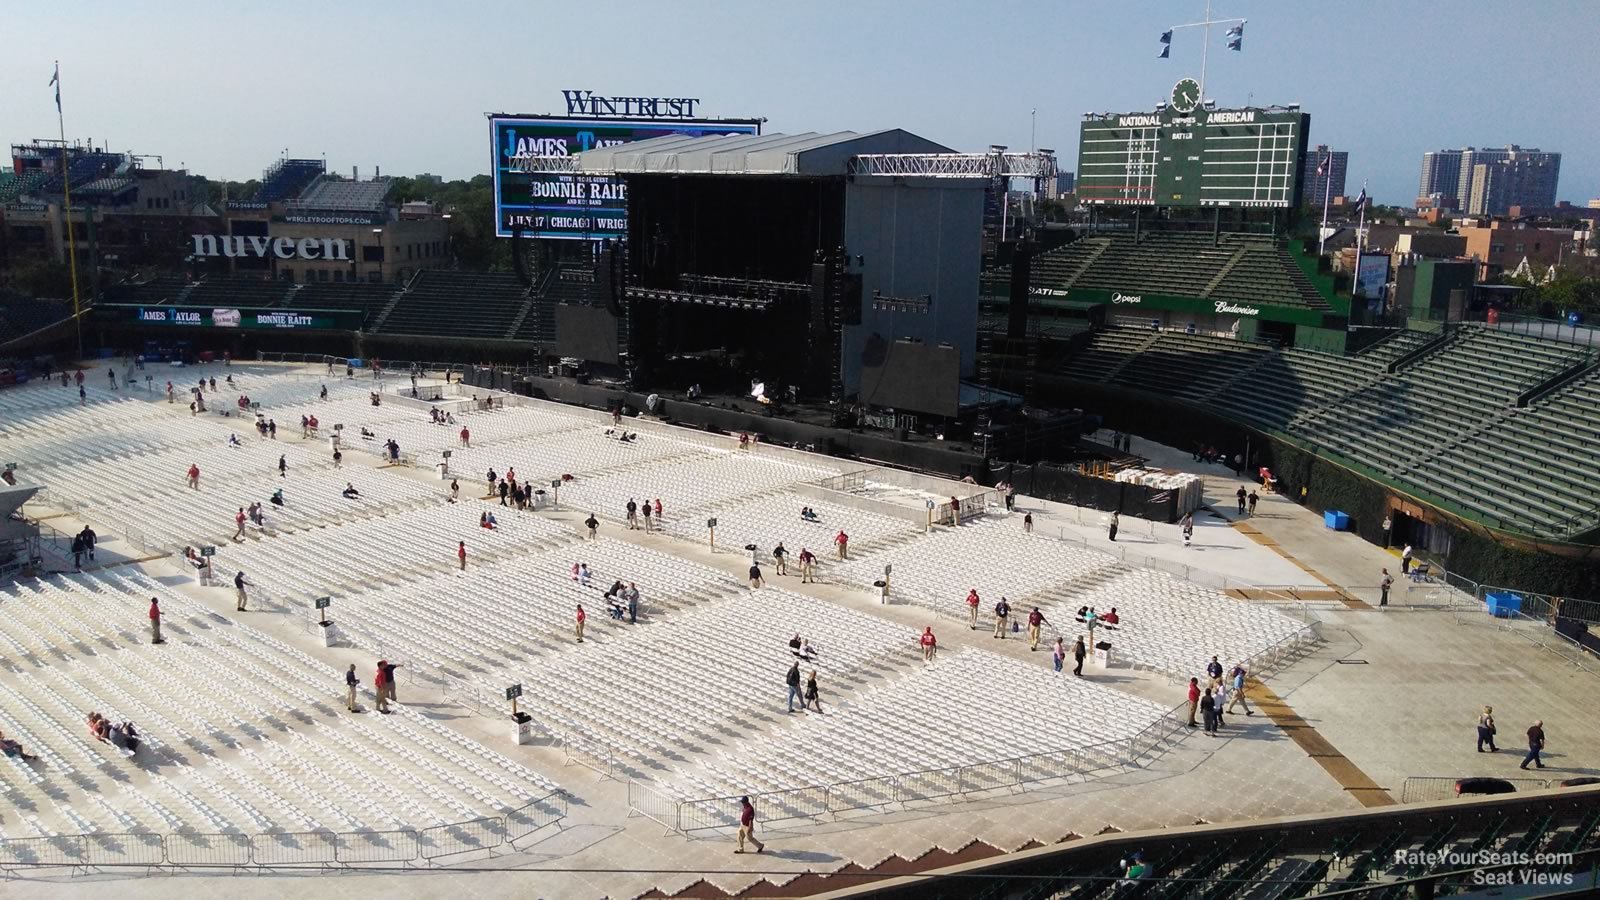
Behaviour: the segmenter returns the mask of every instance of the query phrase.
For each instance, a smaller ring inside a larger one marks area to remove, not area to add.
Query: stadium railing
[[[763,822],[821,818],[859,810],[897,806],[1074,777],[1088,778],[1117,769],[1132,767],[1186,733],[1187,702],[1174,706],[1132,737],[1085,746],[949,767],[904,772],[856,780],[804,786],[777,791],[747,794],[760,810]],[[736,826],[740,794],[676,799],[647,784],[630,778],[627,784],[629,814],[651,819],[669,830],[688,836],[695,831]]]
[[[0,872],[26,868],[70,867],[75,873],[111,867],[248,869],[305,866],[333,868],[372,863],[409,863],[430,866],[447,857],[508,846],[568,816],[569,798],[565,791],[556,790],[498,814],[421,828],[386,831],[338,832],[329,831],[242,833],[93,833],[24,838],[0,839]]]

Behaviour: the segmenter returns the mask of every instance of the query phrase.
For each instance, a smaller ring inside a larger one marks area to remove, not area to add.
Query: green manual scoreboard
[[[1297,208],[1310,117],[1296,106],[1234,109],[1210,109],[1198,103],[1199,89],[1193,80],[1186,79],[1175,86],[1171,102],[1150,113],[1086,114],[1081,126],[1076,192],[1081,203],[1093,205],[1279,208]]]

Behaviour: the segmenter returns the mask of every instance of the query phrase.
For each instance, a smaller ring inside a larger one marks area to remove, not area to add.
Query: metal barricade
[[[898,779],[895,775],[840,783],[828,786],[828,812],[835,813],[857,809],[881,807],[898,802]]]
[[[627,783],[627,803],[630,812],[650,819],[671,830],[682,830],[679,818],[679,802],[672,798],[631,778]]]
[[[738,798],[729,796],[698,800],[684,801],[678,804],[678,830],[686,832],[701,829],[711,828],[732,827],[738,825]],[[759,795],[751,799],[756,803],[763,804]]]
[[[402,862],[415,860],[421,856],[421,843],[418,831],[408,829],[391,831],[373,831],[338,834],[335,857],[339,863]]]
[[[256,835],[253,842],[253,861],[258,866],[326,865],[336,863],[338,859],[339,836],[332,831],[311,831],[307,832],[275,832]]]
[[[85,864],[89,856],[88,843],[84,836],[78,835],[68,836],[64,835],[51,837],[0,839],[0,867],[15,865],[49,865],[72,866]]]
[[[246,866],[252,862],[253,841],[250,835],[239,833],[213,833],[181,832],[168,835],[165,842],[167,863],[178,866]]]
[[[557,791],[532,801],[518,808],[505,811],[503,815],[506,842],[513,842],[563,818],[567,815],[568,803],[567,795],[561,791]]]
[[[87,835],[87,865],[134,865],[159,866],[165,862],[165,847],[163,834],[145,832],[131,833],[96,833]]]
[[[495,848],[504,843],[506,830],[503,819],[495,816],[448,824],[422,829],[418,834],[421,846],[421,857],[429,860],[444,856]]]
[[[961,775],[960,766],[902,774],[899,779],[899,794],[898,799],[901,803],[941,798],[962,792]]]

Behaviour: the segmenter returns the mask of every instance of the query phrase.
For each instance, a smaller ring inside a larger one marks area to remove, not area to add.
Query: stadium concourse
[[[1320,533],[1304,509],[1269,495],[1248,523],[1224,504],[1237,485],[1216,467],[1204,472],[1212,505],[1186,548],[1172,526],[1127,521],[1113,544],[1095,513],[1021,496],[1010,514],[987,489],[628,418],[400,375],[257,364],[140,371],[96,361],[85,366],[84,392],[51,381],[0,391],[0,442],[20,484],[42,486],[27,512],[59,536],[46,557],[53,574],[0,586],[0,729],[37,760],[3,759],[0,858],[10,896],[169,889],[138,877],[154,866],[186,874],[197,891],[279,896],[296,878],[332,865],[374,869],[332,891],[353,894],[475,891],[625,897],[690,888],[728,892],[979,843],[1003,850],[1080,835],[1355,809],[1397,802],[1409,776],[1510,774],[1518,756],[1474,754],[1472,726],[1482,704],[1496,706],[1505,747],[1536,717],[1550,733],[1550,766],[1564,776],[1600,767],[1600,726],[1587,711],[1593,674],[1566,665],[1433,586],[1402,584],[1388,611],[1368,603],[1387,554],[1350,536]],[[1249,716],[1232,713],[1217,736],[1187,728],[1186,684],[1214,657],[1250,667]],[[1108,665],[1056,671],[1050,645],[1079,637],[1078,606],[1118,609]],[[785,709],[791,636],[809,642],[822,712]],[[755,796],[766,853],[731,856],[738,795]],[[88,713],[137,723],[143,743],[133,755],[89,733]],[[1023,628],[993,628],[992,605],[1006,595],[1021,626],[1035,605],[1047,616],[1036,653]],[[485,480],[489,470],[539,490],[523,509]],[[379,703],[372,677],[379,659],[400,664],[393,702]],[[87,524],[99,535],[78,573],[68,544]],[[662,504],[647,528],[628,525],[629,500]],[[612,617],[605,592],[618,581],[641,594]],[[221,884],[217,867],[251,867],[275,877]],[[520,737],[504,696],[514,683],[531,728]],[[184,548],[214,546],[206,585]],[[819,556],[816,583],[801,583],[800,551]],[[150,598],[159,598],[164,643],[152,643]],[[1182,454],[1141,446],[1145,456],[1183,468]],[[207,410],[189,409],[189,389],[204,377]],[[968,590],[983,598],[977,628],[968,628]],[[356,713],[346,709],[346,670],[357,674]],[[931,661],[917,639],[927,626],[939,637]],[[777,574],[771,550],[784,542],[789,575]],[[766,583],[750,587],[751,544]],[[338,639],[317,624],[323,596]],[[838,531],[850,534],[848,559],[835,558]],[[948,525],[951,497],[968,513]],[[235,516],[260,502],[260,521]]]

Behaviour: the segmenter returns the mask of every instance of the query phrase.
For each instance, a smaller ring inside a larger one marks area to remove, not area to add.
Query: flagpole
[[[56,61],[53,81],[55,85],[58,111],[58,123],[61,142],[61,153],[69,263],[73,296],[73,309],[76,332],[77,356],[78,360],[83,360],[83,348],[81,324],[80,296],[75,251],[75,232],[73,223],[68,152],[64,128],[64,116],[60,102],[59,61]]]
[[[1199,82],[1199,93],[1198,104],[1203,105],[1206,99],[1205,90],[1211,20],[1211,0],[1207,0],[1203,43],[1202,62],[1202,67]]]
[[[1330,147],[1323,162],[1326,170],[1325,194],[1321,225],[1319,232],[1319,256],[1324,253],[1329,211],[1331,199],[1332,152]]]

